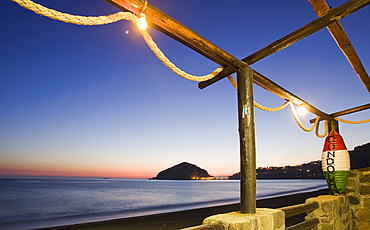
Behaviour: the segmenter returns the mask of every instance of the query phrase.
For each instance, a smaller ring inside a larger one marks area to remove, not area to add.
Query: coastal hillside
[[[288,165],[283,167],[259,167],[256,171],[256,178],[259,179],[324,179],[324,177],[321,166],[321,161],[312,161],[312,162],[304,164],[293,166]],[[229,179],[240,179],[240,173],[237,173],[229,177]]]
[[[366,144],[363,144],[365,145],[355,147],[353,151],[349,151],[350,157],[351,170],[352,169],[356,169],[370,167],[370,142]]]
[[[159,172],[157,176],[151,179],[156,179],[161,180],[159,179],[168,180],[194,180],[206,178],[211,178],[212,176],[208,174],[209,173],[205,170],[195,165],[191,164],[187,162],[184,162]]]
[[[294,166],[274,167],[261,167],[256,170],[256,178],[259,179],[325,179],[322,171],[321,160],[318,161],[313,161],[309,163]],[[350,159],[351,169],[356,169],[370,167],[370,142],[360,146],[355,147],[353,151],[349,151]],[[229,177],[229,179],[240,179],[240,173],[236,173]]]

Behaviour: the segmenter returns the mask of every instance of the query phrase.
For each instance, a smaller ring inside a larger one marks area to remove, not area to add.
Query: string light
[[[147,24],[146,17],[144,13],[141,13],[140,16],[141,16],[139,20],[138,21],[137,25],[140,30],[145,30],[147,28]]]

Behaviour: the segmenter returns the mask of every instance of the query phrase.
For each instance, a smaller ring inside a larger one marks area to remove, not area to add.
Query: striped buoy
[[[329,133],[329,134],[326,138],[322,155],[322,167],[329,189],[331,194],[338,195],[343,193],[346,187],[347,181],[348,176],[350,168],[350,161],[349,154],[342,138],[339,133],[334,130]]]

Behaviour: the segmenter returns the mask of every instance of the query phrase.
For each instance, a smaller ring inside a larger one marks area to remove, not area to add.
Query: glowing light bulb
[[[302,107],[298,107],[297,111],[299,115],[304,115],[308,113],[308,110],[306,108]]]
[[[147,27],[146,17],[144,13],[141,13],[140,16],[141,16],[139,20],[138,21],[137,25],[140,30],[145,30]]]

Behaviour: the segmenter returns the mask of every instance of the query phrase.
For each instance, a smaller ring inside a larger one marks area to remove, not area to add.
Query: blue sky
[[[1,2],[0,13],[0,64],[0,174],[70,175],[89,176],[154,177],[160,170],[185,161],[190,162],[208,170],[211,175],[229,175],[239,171],[239,148],[236,89],[225,79],[203,90],[198,89],[197,83],[186,80],[173,73],[157,59],[131,22],[123,21],[103,26],[79,26],[53,20],[34,13],[9,0]],[[209,1],[149,0],[150,3],[239,59],[243,58],[317,18],[308,1],[223,1],[219,0]],[[250,66],[278,84],[328,114],[369,103],[369,94],[327,30],[323,29],[318,32],[281,51]],[[289,109],[271,113],[255,108],[257,166],[293,165],[320,159],[324,140],[316,137],[314,132],[306,133],[298,127]],[[194,75],[203,75],[212,72],[218,65],[150,27],[149,32],[162,50],[178,67]],[[341,20],[342,24],[365,67],[369,72],[370,50],[368,39],[370,32],[370,7],[365,8]],[[119,10],[102,0],[75,0],[53,1],[37,0],[36,2],[48,7],[73,14],[94,16],[111,14]],[[370,124],[352,125],[340,123],[340,130],[348,149],[370,142]],[[285,101],[255,85],[254,92],[255,100],[262,105],[273,107],[281,105]],[[350,120],[361,120],[370,118],[370,111],[364,111],[341,118]],[[309,114],[301,118],[304,124],[309,127],[308,120],[316,116]],[[337,7],[346,1],[327,1],[329,6]]]

